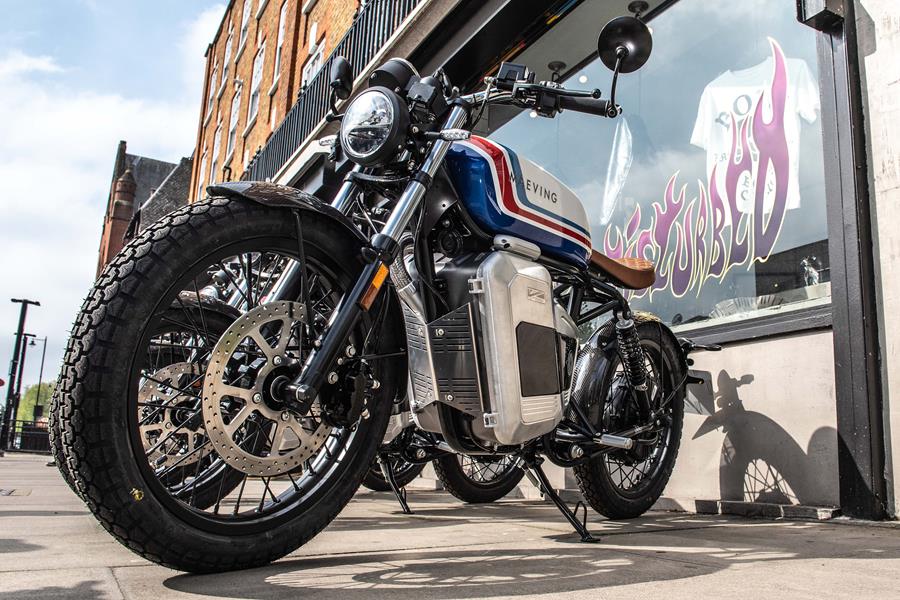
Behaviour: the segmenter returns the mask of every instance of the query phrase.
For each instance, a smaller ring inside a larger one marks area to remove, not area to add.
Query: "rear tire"
[[[392,403],[395,373],[376,365],[372,368],[382,385],[368,404],[368,418],[360,420],[355,429],[335,428],[334,444],[320,470],[303,471],[309,481],[285,482],[284,500],[267,501],[268,482],[260,500],[265,512],[254,516],[252,506],[232,517],[230,505],[214,513],[201,511],[168,494],[165,485],[154,478],[139,439],[136,411],[139,358],[152,321],[190,281],[191,274],[206,267],[213,256],[232,256],[222,252],[255,252],[263,246],[285,254],[297,250],[295,223],[289,211],[235,199],[213,198],[176,210],[145,230],[108,265],[87,298],[74,325],[59,383],[60,400],[55,421],[62,431],[60,450],[67,458],[75,485],[99,523],[122,544],[149,560],[176,569],[194,572],[217,572],[261,566],[283,556],[310,540],[333,520],[352,497],[373,460],[385,432]],[[335,294],[353,284],[363,265],[355,242],[341,225],[312,213],[302,213],[306,257],[336,275]]]
[[[676,340],[655,321],[635,317],[635,321],[642,346],[649,360],[658,365],[661,358],[666,368],[656,369],[663,374],[662,392],[653,394],[654,404],[672,393],[676,385],[682,386],[671,398],[670,425],[666,430],[665,451],[656,464],[651,464],[653,470],[650,478],[637,481],[632,489],[623,489],[626,483],[622,469],[635,462],[624,450],[596,457],[573,468],[578,485],[585,499],[595,511],[613,520],[637,518],[652,507],[663,493],[675,465],[680,443],[684,410],[684,383],[685,369]],[[615,379],[618,356],[615,350],[611,359],[614,363],[601,387],[601,394],[588,400],[587,408],[592,416],[598,413],[598,408],[606,403]]]
[[[446,490],[463,502],[476,504],[493,502],[504,497],[516,487],[524,475],[524,471],[513,464],[511,456],[487,457],[470,457],[465,455],[447,454],[436,459],[432,462],[436,474]],[[490,473],[490,477],[477,476],[480,471]],[[468,461],[469,468],[464,467],[463,461]]]

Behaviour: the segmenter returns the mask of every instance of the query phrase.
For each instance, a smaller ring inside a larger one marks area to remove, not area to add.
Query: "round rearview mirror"
[[[611,70],[615,70],[617,62],[620,58],[619,72],[628,73],[638,70],[646,63],[650,56],[652,49],[652,35],[647,25],[637,18],[632,16],[620,16],[609,21],[602,30],[598,39],[598,50],[599,56],[604,65]]]
[[[352,71],[350,63],[343,56],[337,56],[333,61],[330,74],[331,78],[330,85],[336,97],[342,100],[347,100],[350,96],[352,91],[353,83]]]

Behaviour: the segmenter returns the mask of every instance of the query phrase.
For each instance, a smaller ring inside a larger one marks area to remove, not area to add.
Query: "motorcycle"
[[[340,151],[355,164],[331,205],[293,188],[261,182],[228,182],[208,187],[209,198],[175,211],[143,231],[107,266],[83,304],[67,347],[53,422],[74,486],[98,521],[120,542],[149,560],[184,571],[213,572],[260,566],[288,554],[323,530],[348,503],[375,460],[391,418],[406,397],[417,429],[459,455],[516,462],[556,506],[584,541],[595,541],[584,523],[557,495],[541,467],[545,460],[572,469],[586,502],[609,519],[639,517],[659,498],[673,469],[680,442],[688,356],[670,330],[654,316],[633,311],[619,289],[644,289],[655,281],[653,264],[641,258],[612,259],[592,249],[584,206],[562,183],[509,149],[470,133],[488,105],[512,105],[551,119],[567,109],[613,119],[622,111],[615,101],[616,78],[645,64],[653,44],[648,27],[634,17],[618,17],[605,26],[598,40],[599,57],[613,72],[611,95],[566,89],[556,82],[536,82],[527,66],[504,62],[482,90],[462,96],[442,71],[422,78],[406,60],[391,59],[372,73],[364,89],[338,114],[337,102],[350,100],[353,77],[347,60],[333,60],[330,120],[340,120]],[[364,198],[380,197],[383,222],[371,236],[352,216]],[[579,344],[577,326],[607,318],[584,344]]]

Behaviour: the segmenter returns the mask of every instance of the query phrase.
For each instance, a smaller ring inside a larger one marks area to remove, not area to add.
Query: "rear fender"
[[[210,195],[244,199],[267,206],[313,213],[319,218],[328,220],[339,225],[341,230],[346,231],[346,239],[342,242],[361,250],[370,242],[345,214],[312,195],[291,187],[264,182],[248,182],[240,181],[213,185],[206,188]],[[381,355],[403,353],[402,355],[375,359],[381,364],[377,365],[386,396],[390,397],[396,404],[405,398],[408,374],[405,355],[406,347],[405,328],[400,301],[392,284],[387,284],[379,302],[374,305],[369,313],[374,318],[383,314],[374,354]]]

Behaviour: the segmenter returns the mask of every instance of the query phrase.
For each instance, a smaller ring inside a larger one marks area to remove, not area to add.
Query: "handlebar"
[[[555,110],[572,110],[578,112],[611,118],[617,117],[620,113],[619,107],[609,100],[599,98],[599,90],[589,91],[567,90],[562,87],[531,83],[519,83],[492,80],[494,91],[484,91],[462,97],[467,101],[477,104],[487,101],[489,103],[501,103],[505,102],[520,103],[527,107],[549,106],[541,100],[548,97],[552,99],[549,104],[552,115]]]
[[[609,100],[603,99],[571,97],[569,96],[559,96],[559,108],[566,110],[571,110],[588,114],[607,117],[613,117],[618,115],[619,109],[612,104]]]

